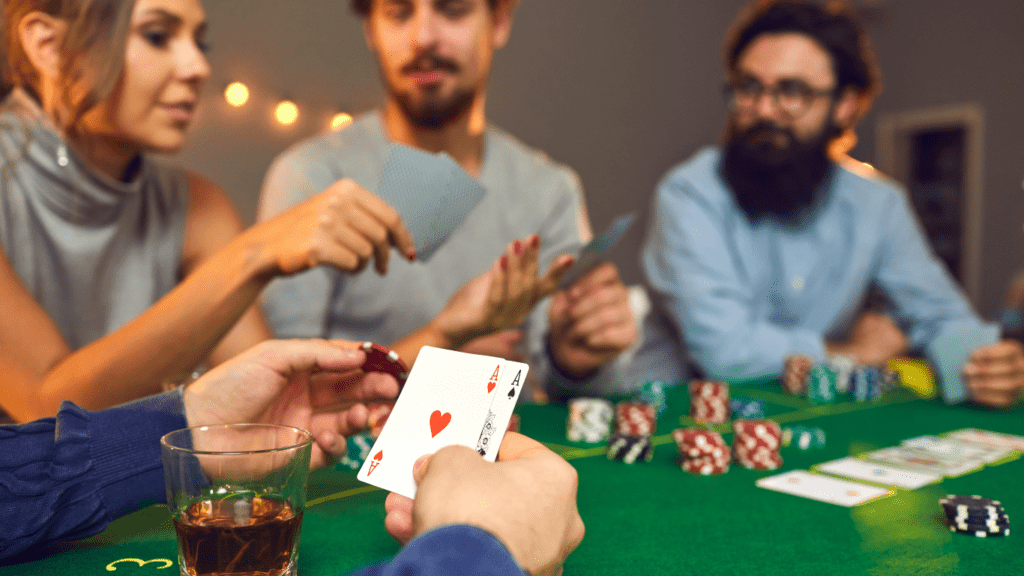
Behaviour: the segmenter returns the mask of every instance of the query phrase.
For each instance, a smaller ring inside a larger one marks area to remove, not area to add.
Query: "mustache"
[[[781,134],[787,137],[790,141],[794,141],[796,137],[795,133],[789,128],[777,124],[767,120],[761,120],[744,131],[738,136],[749,138],[754,138],[772,136]]]
[[[451,72],[458,72],[460,68],[457,63],[449,59],[440,56],[432,52],[428,52],[417,57],[402,67],[401,71],[406,74],[427,70],[445,70]]]

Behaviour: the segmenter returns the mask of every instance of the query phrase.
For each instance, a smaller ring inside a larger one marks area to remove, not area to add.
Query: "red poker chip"
[[[391,375],[397,379],[400,383],[404,383],[408,375],[409,370],[407,365],[400,359],[397,353],[380,344],[367,341],[361,344],[361,349],[366,355],[366,360],[361,368],[365,372],[381,372]]]

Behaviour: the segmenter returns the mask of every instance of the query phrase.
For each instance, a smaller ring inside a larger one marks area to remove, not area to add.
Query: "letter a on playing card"
[[[476,448],[484,430],[485,422],[500,429],[501,434],[494,434],[494,441],[499,443],[510,417],[528,367],[524,364],[493,357],[458,352],[430,347],[423,347],[385,425],[370,452],[373,456],[365,461],[356,478],[362,481],[413,498],[416,490],[412,465],[421,456],[431,454],[444,447],[456,444]],[[497,450],[489,451],[485,457],[493,462]]]

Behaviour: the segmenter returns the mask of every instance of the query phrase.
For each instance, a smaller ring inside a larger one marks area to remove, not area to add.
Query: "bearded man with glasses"
[[[981,326],[979,318],[929,246],[901,187],[845,155],[854,142],[853,129],[880,89],[880,77],[868,39],[852,12],[832,4],[758,1],[741,16],[726,45],[727,80],[724,92],[729,114],[722,147],[705,149],[669,172],[658,186],[641,260],[654,302],[670,327],[678,333],[694,367],[705,376],[730,380],[779,376],[787,355],[803,352],[821,361],[838,354],[860,364],[881,364],[912,349],[924,349],[938,336]],[[969,397],[977,403],[1002,407],[1016,403],[1024,384],[1024,356],[1020,343],[1005,341],[975,350],[963,369]],[[865,310],[864,300],[877,290],[892,304],[891,316]]]

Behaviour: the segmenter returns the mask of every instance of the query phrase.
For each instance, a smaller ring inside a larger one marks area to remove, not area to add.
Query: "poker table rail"
[[[757,399],[765,404],[767,416],[784,425],[797,422],[826,430],[827,446],[818,450],[781,449],[785,462],[779,471],[753,471],[734,465],[727,474],[700,477],[681,471],[670,431],[690,424],[685,386],[670,390],[667,411],[659,418],[653,462],[628,465],[605,458],[605,445],[576,444],[565,440],[566,405],[519,405],[522,432],[545,443],[576,467],[580,478],[578,504],[588,533],[566,564],[565,575],[680,574],[900,574],[1024,574],[1024,547],[1015,535],[1002,538],[977,538],[950,533],[937,500],[948,493],[981,495],[1001,500],[1010,517],[1024,509],[1024,459],[1006,459],[979,471],[914,490],[894,489],[891,495],[851,509],[757,488],[756,479],[793,469],[807,469],[822,462],[898,444],[902,439],[970,427],[1014,434],[1024,433],[1024,418],[1020,412],[987,410],[969,406],[949,406],[900,388],[875,401],[818,405],[780,393],[777,383],[751,383],[731,387],[731,396]],[[353,471],[324,469],[311,474],[300,544],[300,576],[333,576],[397,553],[399,546],[383,530],[385,491],[358,482]],[[0,566],[0,575],[114,574],[158,576],[176,571],[176,538],[165,506],[151,506],[118,520],[97,536],[24,555]],[[732,433],[729,425],[717,425],[724,438]]]

